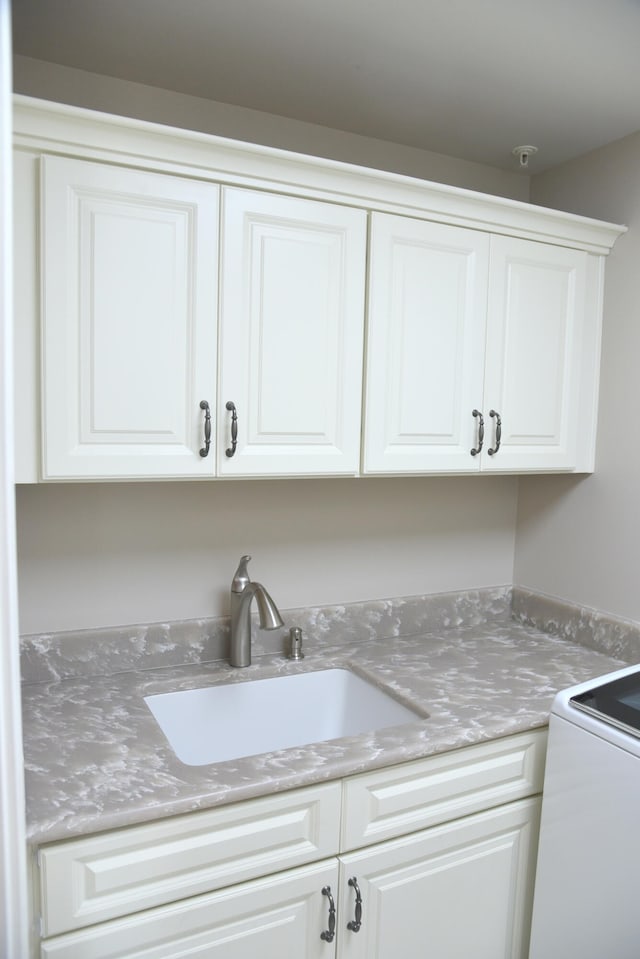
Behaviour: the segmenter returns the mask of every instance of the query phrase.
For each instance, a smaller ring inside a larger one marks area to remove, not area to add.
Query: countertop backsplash
[[[622,660],[630,665],[640,662],[640,623],[621,619],[588,607],[575,605],[563,600],[517,586],[512,589],[511,604],[512,616],[515,621],[596,651]]]
[[[21,638],[21,663],[23,684],[108,675],[124,671],[190,665],[228,659],[229,617],[205,619],[28,635]],[[424,633],[453,627],[481,625],[508,621],[511,617],[511,586],[496,587],[321,607],[311,607],[281,610],[285,628],[267,632],[256,628],[257,618],[254,614],[253,657],[283,652],[287,649],[289,627],[302,627],[305,647],[339,646]]]
[[[304,607],[281,611],[286,627],[271,632],[254,628],[252,653],[255,657],[286,652],[290,626],[302,627],[305,647],[341,646],[368,641],[411,636],[448,628],[501,623],[510,619],[632,664],[640,661],[640,624],[624,620],[520,587],[500,586],[495,587],[320,607]],[[22,679],[24,684],[114,674],[122,671],[191,665],[228,659],[229,617],[203,619],[26,635],[21,638]]]

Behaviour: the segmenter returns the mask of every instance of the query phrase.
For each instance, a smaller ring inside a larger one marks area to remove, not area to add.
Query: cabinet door
[[[525,959],[527,951],[539,813],[539,799],[527,799],[430,829],[341,857],[341,894],[339,911],[340,959],[414,959],[418,955],[452,959]],[[362,926],[357,933],[347,930],[346,921],[355,918],[355,891],[347,882],[355,876],[362,896]]]
[[[474,408],[482,409],[489,237],[481,232],[383,214],[373,214],[371,226],[364,472],[478,471],[480,458],[469,451],[477,446],[479,419],[472,416]]]
[[[535,242],[505,237],[493,237],[491,247],[484,414],[488,429],[481,469],[510,470],[570,470],[576,468],[578,439],[581,433],[580,383],[584,348],[593,349],[593,345],[584,342],[585,292],[587,277],[587,253]],[[501,419],[501,444],[495,455],[488,455],[489,449],[495,449],[497,417],[490,414],[492,409]]]
[[[41,959],[149,959],[178,959],[186,956],[219,959],[331,959],[335,956],[335,940],[328,942],[321,939],[321,933],[328,928],[328,899],[321,891],[327,886],[337,894],[338,863],[333,859],[275,875],[269,878],[237,885],[216,893],[185,900],[178,903],[47,940],[41,944]]]
[[[201,457],[198,450],[204,447],[202,399],[214,404],[216,357],[217,186],[83,161],[48,156],[42,160],[43,308],[43,475],[45,479],[213,475],[216,456]]]
[[[363,211],[312,201],[228,188],[223,197],[219,406],[224,416],[219,421],[219,474],[228,476],[263,475],[356,474],[359,468],[366,242],[366,215]],[[237,446],[232,446],[232,412],[224,410],[229,402],[236,406]]]

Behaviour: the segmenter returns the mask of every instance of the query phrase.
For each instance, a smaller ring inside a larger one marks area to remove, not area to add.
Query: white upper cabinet
[[[49,156],[42,159],[42,265],[43,475],[45,479],[214,475],[215,454],[203,457],[205,412],[199,402],[215,403],[218,188],[214,185],[84,161]]]
[[[18,97],[15,106],[16,481],[306,476],[553,471],[592,471],[595,455],[604,260],[623,227],[405,177]]]
[[[359,469],[367,215],[364,211],[309,200],[236,189],[223,190],[220,332],[218,447],[219,475],[231,476],[329,474],[356,474]]]
[[[381,214],[372,216],[368,329],[364,467],[365,473],[416,472],[530,471],[592,469],[599,348],[598,260],[583,251],[516,238],[498,236],[412,219]],[[593,303],[587,303],[587,291],[593,291]]]
[[[482,469],[511,470],[570,470],[576,468],[581,451],[578,446],[585,441],[586,412],[581,409],[581,381],[585,351],[593,352],[595,345],[589,329],[586,301],[588,255],[580,251],[507,237],[492,237],[491,249],[484,406],[486,441],[482,461]],[[597,381],[594,377],[588,384],[590,394],[597,390]],[[501,436],[498,449],[497,432],[499,423]]]
[[[364,459],[364,472],[477,471],[480,459],[469,454],[476,441],[477,420],[471,412],[482,404],[484,364],[489,237],[482,232],[383,214],[373,214],[371,228]]]

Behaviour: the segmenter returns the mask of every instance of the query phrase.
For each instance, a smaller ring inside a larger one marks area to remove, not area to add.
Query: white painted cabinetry
[[[604,258],[624,228],[430,183],[65,107],[18,98],[15,111],[16,229],[16,473],[18,482],[75,479],[191,478],[557,470],[591,471],[594,461]],[[361,399],[366,356],[366,395]]]
[[[461,471],[477,471],[480,462],[469,453],[474,444],[475,424],[471,410],[482,405],[489,249],[489,236],[482,232],[386,214],[373,214],[371,223],[364,447],[364,469],[365,473]]]
[[[358,959],[413,959],[420,954],[451,959],[525,959],[527,953],[534,866],[539,820],[539,799],[530,799],[516,802],[347,855],[341,859],[341,896],[347,900],[342,910],[353,917],[353,894],[347,879],[355,875],[364,905],[359,935],[346,933],[346,948],[337,955]]]
[[[254,191],[224,189],[218,365],[218,189],[217,185],[66,158],[42,158],[43,291],[43,478],[96,478],[355,474],[359,471],[367,214],[361,210]]]
[[[214,475],[214,454],[201,458],[198,450],[204,447],[204,413],[199,402],[216,403],[217,225],[218,189],[215,185],[85,161],[49,156],[42,158],[42,345],[43,475],[44,479]]]
[[[37,956],[48,959],[130,959],[145,956],[173,959],[189,954],[239,959],[295,957],[350,959],[413,959],[421,948],[451,959],[466,959],[470,952],[482,959],[526,959],[545,744],[544,731],[519,735],[331,783],[99,835],[44,846],[39,853],[43,937]]]
[[[219,418],[219,471],[222,476],[356,474],[359,470],[367,216],[364,211],[309,200],[244,190],[223,190],[220,333]],[[233,413],[226,404],[233,403],[236,412],[237,446],[233,448],[231,431]]]
[[[582,250],[381,214],[372,215],[364,459],[364,471],[369,473],[570,470],[592,468],[594,424],[592,410],[597,392],[597,358],[600,353],[596,303],[586,303],[589,284],[597,283],[598,262]]]
[[[335,955],[335,945],[321,940],[319,931],[327,920],[325,902],[320,891],[327,882],[337,887],[338,866],[336,860],[329,860],[275,875],[266,879],[240,884],[227,889],[119,920],[42,943],[41,959],[117,959],[182,959],[186,956],[210,957],[214,959],[295,959],[325,959]]]
[[[509,237],[491,237],[491,245],[484,394],[483,407],[486,429],[486,442],[482,457],[482,469],[505,470],[574,470],[590,459],[594,429],[590,414],[591,398],[597,394],[597,370],[588,363],[588,357],[599,356],[599,333],[592,304],[587,302],[589,255],[582,251]],[[497,439],[498,415],[501,423],[499,449]]]

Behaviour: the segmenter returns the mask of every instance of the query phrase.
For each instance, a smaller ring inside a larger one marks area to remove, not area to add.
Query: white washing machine
[[[640,665],[627,668],[559,693],[552,704],[529,959],[640,959],[640,821]]]

